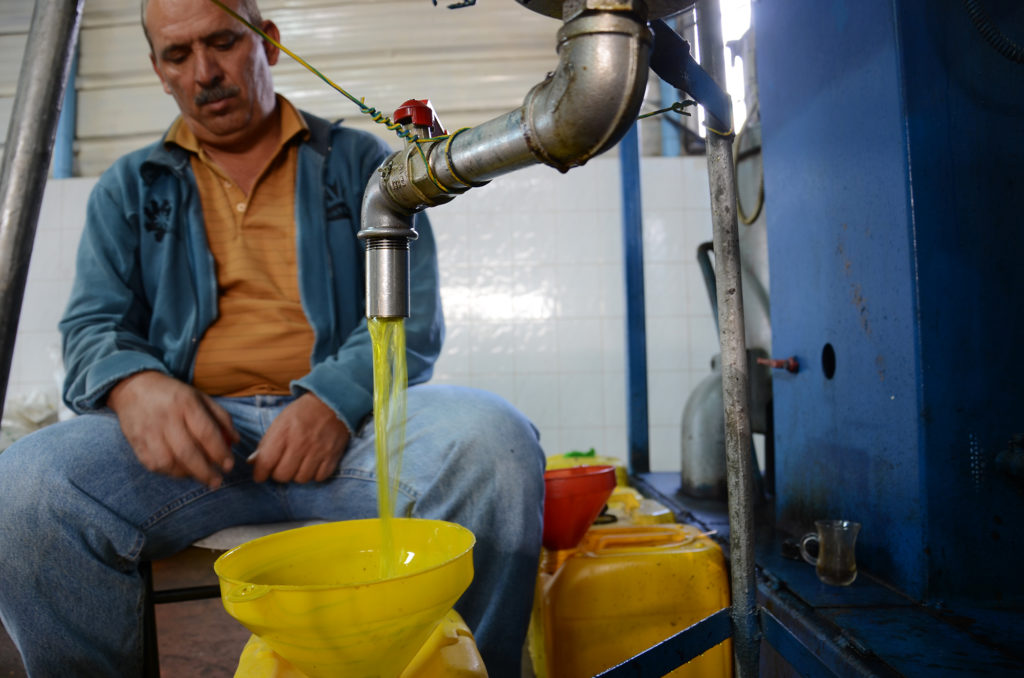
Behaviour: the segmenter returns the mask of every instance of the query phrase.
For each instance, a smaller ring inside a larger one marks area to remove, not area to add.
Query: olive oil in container
[[[547,559],[551,566],[538,577],[533,620],[531,624],[531,653],[537,675],[549,678],[589,678],[622,662],[729,605],[728,575],[721,548],[694,526],[674,524],[592,528],[571,555]],[[731,676],[731,641],[727,640],[667,675],[675,677],[714,678]]]

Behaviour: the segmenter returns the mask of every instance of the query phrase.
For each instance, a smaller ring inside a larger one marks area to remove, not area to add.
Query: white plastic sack
[[[17,440],[32,432],[58,421],[58,407],[55,398],[51,395],[39,390],[26,394],[13,396],[7,400],[0,423],[0,451],[4,450]]]

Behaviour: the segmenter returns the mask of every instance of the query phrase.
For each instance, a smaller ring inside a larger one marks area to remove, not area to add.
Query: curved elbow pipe
[[[456,136],[452,142],[450,155],[456,184],[471,186],[532,164],[543,163],[564,172],[587,161],[617,143],[634,121],[642,103],[648,75],[651,35],[644,22],[627,13],[598,12],[580,16],[566,23],[559,32],[559,64],[557,69],[528,93],[521,108]]]
[[[629,12],[599,11],[582,14],[566,22],[558,33],[559,67],[528,93],[521,107],[481,125],[461,131],[440,141],[421,143],[419,150],[413,144],[389,160],[379,182],[396,207],[415,211],[449,201],[458,194],[504,174],[542,162],[563,172],[582,164],[617,143],[637,117],[647,83],[651,38],[646,22]]]
[[[637,117],[646,87],[652,37],[644,19],[628,11],[586,11],[566,21],[558,33],[559,67],[528,93],[521,107],[490,121],[439,140],[410,145],[384,162],[379,178],[371,179],[363,199],[361,237],[367,244],[367,317],[383,313],[383,317],[408,316],[408,253],[404,256],[405,286],[404,302],[399,271],[373,272],[377,266],[402,267],[402,261],[391,261],[376,252],[378,241],[415,238],[411,223],[411,213],[452,200],[455,196],[499,176],[541,162],[564,172],[589,160],[617,143]],[[394,301],[382,301],[389,294]]]
[[[532,164],[543,163],[564,172],[587,161],[617,143],[634,121],[642,103],[648,75],[651,35],[645,23],[629,13],[605,11],[581,15],[567,22],[559,32],[559,64],[557,69],[529,92],[520,108],[454,137],[449,155],[455,171],[450,174],[454,184],[469,187]],[[438,167],[442,174],[449,168]]]
[[[566,24],[559,32],[559,68],[527,95],[522,111],[527,142],[533,155],[542,162],[563,171],[582,164],[617,143],[634,121],[642,103],[647,81],[651,36],[645,24],[637,22],[630,14],[605,12],[582,16]]]

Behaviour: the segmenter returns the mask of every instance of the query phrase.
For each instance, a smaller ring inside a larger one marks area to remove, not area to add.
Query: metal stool
[[[215,584],[154,590],[151,561],[145,561],[140,564],[140,570],[145,586],[145,598],[143,616],[144,669],[145,678],[159,678],[160,674],[155,609],[156,604],[183,602],[215,598],[220,596],[219,584]],[[321,523],[326,521],[315,520],[234,526],[220,531],[193,543],[192,547],[204,548],[213,551],[226,551],[248,541],[281,531]]]

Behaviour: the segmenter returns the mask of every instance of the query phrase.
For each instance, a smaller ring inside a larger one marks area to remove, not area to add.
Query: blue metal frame
[[[634,124],[619,143],[620,155],[626,300],[627,386],[629,469],[632,474],[650,471],[649,451],[645,303],[643,272],[643,249],[638,127]],[[716,120],[731,120],[731,99],[690,55],[688,43],[661,19],[650,22],[656,38],[651,57],[651,68],[664,81],[688,93],[706,109],[714,124],[723,125]]]
[[[619,143],[621,174],[624,264],[626,301],[627,387],[629,467],[631,473],[643,473],[649,471],[649,449],[645,304],[642,223],[638,128],[635,122]]]
[[[680,155],[682,143],[682,135],[673,122],[680,115],[673,111],[662,113],[660,124],[661,144],[661,152],[663,157],[672,157]],[[670,106],[677,96],[677,90],[671,85],[664,81],[659,81],[659,89],[662,106]]]
[[[646,650],[642,653],[618,665],[599,674],[596,678],[625,678],[631,676],[662,676],[683,665],[731,637],[730,608],[723,608],[695,624]]]
[[[772,265],[772,319],[775,353],[801,358],[800,374],[778,373],[774,382],[779,524],[796,530],[825,515],[845,516],[865,523],[857,557],[863,567],[910,597],[888,611],[877,596],[888,588],[857,585],[841,592],[853,600],[839,606],[818,600],[819,583],[798,584],[813,571],[790,572],[777,588],[797,587],[804,607],[783,610],[780,590],[757,611],[763,639],[802,676],[954,674],[976,671],[1021,675],[1012,631],[1019,623],[1024,584],[1016,569],[1024,543],[1011,537],[1024,518],[1018,481],[999,466],[999,454],[1022,429],[1024,362],[1017,358],[1024,320],[1012,301],[1024,295],[1024,277],[1016,273],[1024,256],[1024,237],[1013,198],[1022,190],[1024,70],[1002,58],[975,31],[958,0],[869,0],[764,0],[754,5],[767,193],[771,194],[769,251]],[[996,25],[1018,27],[1023,16],[1015,3],[990,3]],[[643,659],[653,648],[623,664],[616,675],[655,675]],[[832,370],[823,359],[826,342],[837,358]],[[661,57],[653,59],[655,71],[668,81]]]
[[[667,23],[659,19],[649,23],[654,33],[654,46],[650,60],[652,70],[664,81],[689,94],[704,107],[711,118],[710,125],[724,132],[732,127],[727,121],[732,121],[732,106],[730,97],[691,56],[688,42],[679,36]]]
[[[629,465],[631,474],[649,473],[649,450],[646,341],[642,224],[638,129],[635,122],[619,143],[621,176],[627,333],[627,378]],[[732,636],[730,611],[727,607],[601,675],[607,677],[664,675]],[[656,36],[655,52],[652,56],[652,68],[663,80],[689,93],[708,110],[709,115],[731,121],[731,103],[728,97],[689,55],[689,45],[661,20],[652,23]]]
[[[77,98],[76,81],[79,57],[79,50],[76,45],[74,55],[69,70],[60,117],[58,123],[52,161],[52,177],[58,179],[69,178],[73,176],[74,141],[76,134],[77,112]]]
[[[691,661],[717,645],[732,637],[731,608],[723,608],[690,627],[645,650],[641,653],[599,674],[594,678],[646,678],[665,675]],[[757,620],[763,639],[803,678],[834,678],[839,675],[860,676],[873,676],[884,675],[849,662],[836,666],[843,671],[839,674],[821,657],[771,612],[763,608],[757,608]]]
[[[833,678],[836,674],[831,670],[781,622],[768,610],[761,608],[759,612],[763,637],[766,642],[780,653],[800,676],[804,678]]]

